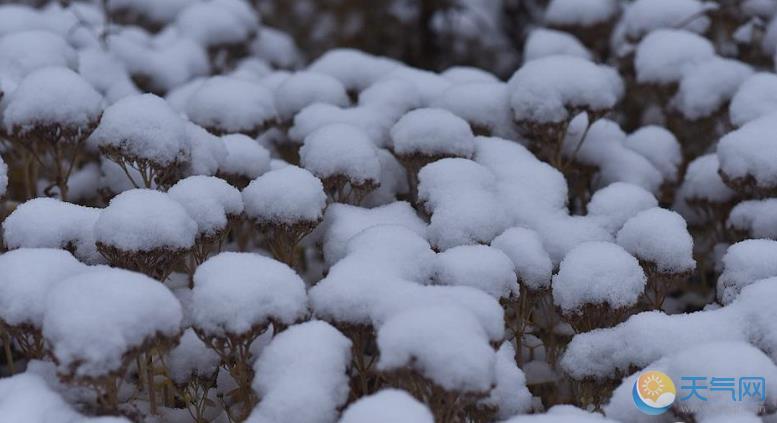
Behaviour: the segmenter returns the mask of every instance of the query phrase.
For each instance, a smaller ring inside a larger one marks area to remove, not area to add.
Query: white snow
[[[276,119],[276,110],[272,92],[257,83],[239,79],[232,77],[216,76],[208,79],[192,93],[186,106],[186,115],[195,123],[207,129],[212,129],[219,134],[240,132],[249,134],[253,134],[272,122]]]
[[[734,244],[729,247],[722,259],[723,265],[723,271],[717,281],[718,299],[724,305],[731,303],[739,294],[743,288],[761,279],[777,276],[777,241],[757,239],[749,239]]]
[[[510,258],[497,248],[481,245],[468,245],[455,247],[438,254],[435,259],[436,268],[434,279],[438,284],[460,286],[470,286],[482,290],[497,299],[506,298],[512,295],[518,296],[517,276],[513,270],[514,266]]]
[[[0,74],[17,82],[38,69],[57,66],[75,69],[78,60],[76,52],[62,37],[52,32],[43,30],[31,30],[8,33],[0,38]]]
[[[377,344],[381,355],[376,368],[381,371],[388,371],[404,368],[411,368],[448,391],[469,392],[485,392],[490,388],[494,380],[495,353],[488,343],[488,337],[476,318],[464,309],[448,306],[437,306],[424,308],[414,308],[397,314],[386,321],[377,332]],[[454,367],[450,363],[457,363]]]
[[[106,108],[99,125],[90,138],[91,144],[118,149],[126,157],[147,160],[164,166],[187,159],[190,152],[186,128],[183,119],[162,99],[152,94],[126,97]]]
[[[0,156],[0,200],[5,196],[8,185],[8,169],[7,165],[3,160],[2,156]]]
[[[330,124],[319,129],[307,136],[300,150],[300,163],[302,167],[308,170],[321,179],[339,176],[345,176],[349,182],[359,185],[367,183],[378,184],[381,178],[381,164],[377,149],[367,133],[355,126],[344,124]]]
[[[301,144],[306,137],[316,130],[324,126],[335,123],[351,124],[364,130],[376,144],[379,148],[389,143],[389,131],[396,119],[385,107],[361,106],[349,108],[341,108],[333,105],[321,103],[316,103],[307,107],[295,116],[293,125],[288,133],[291,142]]]
[[[305,107],[314,103],[325,103],[343,107],[348,106],[350,102],[345,89],[339,81],[330,75],[306,71],[302,71],[290,75],[275,91],[275,102],[279,118],[283,121],[291,121],[295,115]]]
[[[193,247],[199,226],[188,214],[185,208],[165,193],[146,189],[133,189],[122,193],[113,198],[108,206],[101,213],[94,226],[94,231],[97,242],[128,252],[151,251],[156,249],[185,250]]]
[[[262,26],[257,37],[251,42],[251,52],[254,56],[263,60],[279,68],[286,69],[293,68],[298,65],[302,58],[301,54],[296,45],[293,38],[289,34],[274,28]]]
[[[358,50],[341,48],[330,50],[310,64],[308,70],[329,75],[340,81],[349,91],[360,91],[368,87],[395,68],[400,64],[388,58],[377,57]]]
[[[323,211],[326,206],[326,198],[321,181],[306,170],[290,165],[278,169],[269,171],[250,183],[242,192],[246,215],[250,218],[258,221],[279,224],[292,224],[303,221],[315,222],[323,217]]]
[[[666,273],[682,273],[692,271],[695,267],[695,261],[693,257],[693,240],[687,229],[686,221],[674,211],[654,207],[640,212],[626,222],[617,234],[617,243],[638,259],[655,264],[659,272]]]
[[[537,233],[531,229],[520,227],[514,227],[508,229],[491,241],[490,246],[504,252],[512,262],[520,284],[534,290],[539,290],[549,287],[553,269],[553,264],[548,253],[544,249],[541,239]]]
[[[24,78],[10,97],[3,113],[5,127],[8,132],[23,135],[36,128],[49,125],[58,126],[62,129],[81,133],[84,138],[89,134],[90,126],[96,124],[102,111],[102,96],[96,91],[82,78],[70,69],[52,67],[35,71]]]
[[[56,360],[60,372],[66,374],[72,373],[78,377],[97,377],[119,370],[123,365],[124,354],[157,336],[174,337],[178,335],[182,314],[181,305],[172,293],[159,282],[144,275],[115,268],[100,267],[88,272],[78,274],[55,285],[48,296],[43,323],[43,334]]]
[[[228,175],[243,176],[252,180],[257,178],[270,170],[270,152],[255,140],[243,134],[229,134],[221,137],[227,153],[223,161],[219,167],[219,172]]]
[[[524,45],[524,62],[527,62],[549,56],[560,55],[566,55],[579,57],[583,59],[591,60],[592,56],[590,52],[575,36],[566,32],[550,29],[542,28],[538,28],[531,31],[528,36]],[[577,10],[586,10],[581,8]]]
[[[509,95],[506,84],[499,82],[473,82],[454,85],[445,91],[434,102],[432,106],[447,110],[466,121],[475,129],[485,130],[491,135],[502,136],[514,139],[514,131],[512,125],[512,117],[509,102]]]
[[[704,33],[710,24],[710,19],[702,13],[707,9],[708,5],[698,0],[636,0],[627,6],[624,12],[621,24],[626,35],[632,40],[639,40],[645,35],[660,28],[672,28],[684,23],[684,28],[697,33]]]
[[[186,127],[189,138],[191,159],[189,171],[192,175],[214,176],[225,162],[228,154],[225,144],[222,138],[214,136],[201,127],[190,122],[186,122]]]
[[[646,278],[637,260],[621,247],[615,244],[604,242],[588,242],[579,245],[570,251],[561,262],[558,273],[552,279],[553,302],[565,313],[574,314],[587,304],[608,304],[613,310],[634,305],[645,288]]]
[[[10,249],[23,248],[73,248],[76,256],[81,260],[90,264],[102,262],[101,255],[96,251],[93,229],[100,215],[100,209],[81,206],[48,198],[37,198],[20,204],[2,223],[4,244]]]
[[[414,110],[404,115],[391,129],[391,145],[395,154],[402,156],[410,156],[415,154],[433,157],[445,156],[462,157],[470,158],[474,151],[474,136],[470,127],[466,121],[446,110],[430,108],[423,108]]]
[[[718,156],[714,154],[708,154],[699,157],[692,161],[688,166],[682,183],[680,187],[678,195],[686,200],[699,200],[708,201],[712,203],[724,203],[732,199],[735,195],[734,191],[724,184],[719,175],[719,163]]]
[[[741,84],[731,100],[729,108],[730,121],[739,128],[748,122],[777,111],[777,75],[766,72],[760,72],[751,76]]]
[[[619,12],[619,6],[616,0],[552,0],[548,5],[545,11],[545,23],[558,26],[573,26],[588,27],[606,22],[614,17]]]
[[[338,408],[347,402],[349,390],[349,382],[347,370],[351,360],[351,341],[330,325],[321,321],[310,321],[289,328],[276,336],[259,357],[254,366],[256,375],[252,386],[261,399],[259,403],[247,421],[253,423],[267,423],[289,421],[301,423],[326,423],[335,421],[338,415]]]
[[[229,335],[243,335],[276,321],[288,325],[303,317],[307,312],[305,286],[301,278],[288,266],[275,260],[252,253],[223,252],[209,259],[198,267],[194,275],[194,286],[191,305],[193,326],[210,336],[225,337]]]
[[[615,182],[595,192],[587,206],[588,215],[598,220],[614,236],[621,228],[626,221],[642,211],[658,206],[658,202],[653,194],[638,186],[621,182]]]
[[[672,182],[676,182],[679,176],[678,173],[683,159],[681,146],[674,135],[668,130],[659,126],[649,125],[640,128],[627,136],[624,142],[625,147],[638,153],[647,159],[656,169],[660,171],[665,181]]]
[[[495,366],[495,385],[486,399],[481,402],[498,408],[497,417],[503,419],[520,414],[524,414],[531,411],[532,403],[532,395],[526,386],[526,377],[523,371],[516,365],[515,358],[515,351],[511,343],[505,341],[498,350],[496,355]]]
[[[440,73],[440,75],[456,84],[461,84],[477,82],[487,83],[492,82],[501,82],[498,78],[489,72],[480,68],[465,66],[453,66]]]
[[[353,403],[344,411],[339,423],[394,423],[398,422],[409,423],[434,423],[433,416],[427,406],[421,403],[406,392],[401,390],[388,388],[371,395],[364,396]]]
[[[0,320],[9,325],[15,325],[28,324],[35,328],[41,328],[45,311],[46,299],[52,287],[64,279],[87,270],[87,266],[76,260],[70,253],[61,250],[44,248],[21,248],[0,255]]]
[[[549,56],[526,63],[511,77],[508,83],[510,92],[510,102],[516,122],[557,123],[571,118],[569,109],[586,109],[594,111],[604,111],[613,108],[623,94],[623,84],[616,71],[608,66],[598,65],[582,58],[570,56]]]
[[[228,218],[239,216],[243,210],[242,194],[236,189],[220,178],[205,176],[192,176],[178,182],[168,190],[168,196],[175,201],[182,205],[190,217],[198,224],[198,235],[203,236],[213,235],[222,232],[227,228]]]
[[[259,29],[258,19],[248,4],[240,0],[208,0],[200,2],[194,2],[177,16],[175,24],[177,28],[182,34],[195,40],[204,46],[209,47],[247,42],[250,37]]]
[[[727,220],[727,226],[742,231],[755,238],[777,239],[777,199],[765,199],[763,200],[756,200],[744,201],[736,205],[731,211]]]
[[[660,29],[649,33],[637,46],[634,63],[638,83],[662,85],[680,82],[683,76],[693,67],[711,59],[715,56],[715,51],[711,42],[705,38],[689,31],[672,29]]]
[[[219,369],[220,359],[216,352],[208,348],[199,338],[191,328],[184,331],[177,346],[168,353],[165,362],[168,367],[172,381],[177,384],[186,384],[190,379],[199,377],[208,379]]]
[[[720,110],[724,110],[724,106],[730,101],[741,85],[745,81],[754,73],[749,65],[736,60],[719,58],[718,57],[689,66],[679,81],[679,86],[676,96],[671,100],[672,106],[681,112],[683,116],[690,120],[694,120],[707,117]]]
[[[321,228],[324,232],[323,237],[323,251],[326,262],[331,265],[347,255],[348,242],[355,236],[368,228],[380,225],[395,225],[402,226],[412,231],[421,237],[425,235],[426,225],[418,216],[409,203],[405,202],[395,202],[382,206],[370,209],[344,204],[332,204],[327,210]]]
[[[720,170],[730,178],[734,179],[752,177],[757,187],[772,187],[777,186],[777,143],[773,142],[770,137],[777,129],[777,115],[771,114],[751,121],[721,138],[718,144],[717,155],[720,161]]]

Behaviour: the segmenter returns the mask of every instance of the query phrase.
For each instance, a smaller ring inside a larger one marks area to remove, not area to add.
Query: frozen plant
[[[187,116],[195,123],[216,135],[241,133],[254,138],[261,134],[276,121],[276,111],[272,92],[256,82],[243,80],[237,78],[224,76],[215,76],[206,80],[192,93],[187,102],[185,111]]]
[[[433,423],[434,419],[429,409],[404,391],[395,389],[384,389],[372,395],[363,397],[348,406],[342,416],[340,423],[393,423],[399,421],[410,423]]]
[[[74,170],[78,168],[83,143],[96,127],[103,109],[102,96],[87,82],[80,76],[68,68],[51,67],[36,71],[26,76],[8,99],[2,115],[5,129],[10,138],[24,153],[24,164],[28,178],[40,171],[49,173],[53,183],[44,189],[44,193],[50,195],[52,188],[57,188],[59,197],[66,201],[68,196],[68,179]],[[28,198],[36,196],[36,180],[24,180]]]
[[[144,273],[163,282],[172,271],[178,260],[193,248],[198,234],[198,223],[189,216],[185,207],[174,200],[168,194],[146,189],[133,189],[122,193],[112,199],[110,203],[101,213],[94,225],[94,231],[97,249],[112,265]]]
[[[154,185],[161,187],[169,187],[181,178],[183,170],[190,160],[190,144],[184,120],[172,109],[166,101],[152,94],[145,94],[123,98],[106,109],[97,127],[90,137],[89,142],[99,147],[101,153],[120,166],[122,170],[135,188],[150,188]]]
[[[258,405],[248,418],[247,423],[266,423],[284,421],[293,421],[301,423],[326,423],[334,421],[337,417],[339,408],[347,402],[349,390],[347,372],[350,359],[350,350],[351,342],[342,334],[325,322],[314,320],[289,327],[286,331],[277,335],[267,347],[254,365],[256,375],[252,386],[261,399]]]
[[[222,366],[226,369],[238,385],[230,398],[239,416],[247,417],[257,399],[250,387],[254,376],[251,366],[253,357],[250,346],[258,336],[269,330],[277,332],[303,318],[307,312],[307,301],[304,282],[291,268],[275,260],[252,253],[239,253],[225,252],[212,257],[199,266],[194,274],[194,286],[190,305],[192,323],[197,336],[220,357]]]
[[[317,226],[322,219],[326,203],[326,195],[321,181],[305,169],[290,165],[268,172],[250,183],[242,192],[246,217],[252,221],[266,237],[268,246],[276,259],[293,266],[296,260],[296,245]]]
[[[302,167],[312,172],[316,177],[320,178],[329,198],[333,202],[360,204],[368,194],[380,186],[381,172],[381,164],[378,151],[366,133],[357,127],[345,124],[330,124],[319,129],[307,136],[300,151],[300,163]]]
[[[195,267],[205,261],[211,251],[220,249],[230,229],[242,215],[243,205],[241,193],[235,188],[223,180],[212,176],[191,176],[176,183],[168,192],[169,197],[183,206],[187,213],[197,224],[197,236],[191,254],[190,272],[193,272]]]
[[[243,134],[231,134],[220,137],[226,149],[226,155],[219,167],[217,175],[225,180],[238,189],[244,189],[249,183],[263,174],[270,170],[270,152],[255,140]]]
[[[14,372],[13,359],[11,349],[12,344],[18,348],[27,359],[39,359],[44,357],[46,350],[41,332],[47,297],[52,287],[64,279],[87,270],[87,266],[79,262],[70,254],[65,251],[43,248],[22,248],[0,255],[0,329],[6,358],[11,371]]]
[[[70,252],[81,261],[90,264],[96,264],[104,262],[95,245],[94,226],[100,215],[101,209],[82,206],[50,198],[36,198],[18,205],[13,211],[2,223],[4,246],[9,249],[26,248],[53,248],[64,249]]]
[[[554,302],[577,332],[584,332],[603,327],[612,326],[620,322],[643,293],[646,281],[645,275],[637,260],[621,247],[613,243],[599,242],[589,242],[581,244],[566,255],[560,265],[558,273],[553,276],[552,287]]]
[[[731,211],[726,223],[729,232],[734,240],[741,241],[750,238],[759,238],[777,240],[777,223],[775,220],[777,217],[777,199],[766,199],[762,200],[752,200],[744,201],[736,205]]]
[[[647,277],[647,300],[653,308],[660,309],[667,295],[671,293],[673,286],[688,279],[696,264],[693,258],[693,240],[687,229],[685,220],[677,212],[655,207],[640,212],[626,222],[616,235],[617,243],[639,260]]]
[[[130,364],[142,356],[148,372],[144,376],[146,381],[153,380],[153,356],[158,357],[177,343],[182,317],[182,308],[175,296],[165,287],[149,277],[122,269],[99,267],[70,277],[54,285],[47,296],[42,328],[43,335],[62,379],[67,382],[87,385],[98,393],[97,406],[104,413],[116,413],[118,409],[118,388]],[[156,413],[156,393],[152,382],[146,386],[152,413]]]

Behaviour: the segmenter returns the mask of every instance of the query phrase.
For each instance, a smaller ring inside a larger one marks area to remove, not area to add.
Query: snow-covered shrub
[[[297,244],[316,227],[323,218],[323,213],[326,206],[326,196],[322,182],[307,170],[291,165],[268,172],[250,183],[242,192],[246,216],[253,221],[268,240],[268,246],[276,259],[294,266]]]
[[[162,99],[151,94],[145,94],[124,98],[105,109],[99,124],[88,141],[98,147],[103,155],[120,166],[135,188],[151,188],[153,183],[157,186],[172,186],[182,175],[183,169],[190,160],[190,144],[184,120]],[[139,178],[132,175],[134,169]]]
[[[168,367],[169,378],[183,394],[184,398],[188,396],[190,400],[187,406],[195,420],[205,419],[209,401],[211,400],[210,391],[216,386],[220,360],[219,354],[208,348],[196,334],[193,329],[189,328],[184,331],[177,346],[169,351],[165,357],[165,363]]]
[[[615,70],[606,66],[595,64],[582,58],[570,56],[549,56],[526,63],[509,79],[510,101],[514,120],[531,135],[531,147],[538,156],[556,166],[560,165],[560,153],[567,128],[573,117],[582,112],[589,113],[589,121],[593,122],[614,108],[623,94],[623,83]]]
[[[719,172],[725,183],[738,192],[749,198],[760,198],[777,196],[777,171],[774,160],[775,144],[769,140],[769,134],[775,131],[775,115],[768,115],[746,123],[738,129],[727,134],[719,141],[717,154],[720,161],[720,168]]]
[[[597,242],[589,242],[580,245],[569,252],[561,263],[557,274],[553,276],[552,289],[554,302],[575,329],[579,332],[585,332],[597,328],[611,326],[620,322],[631,307],[635,305],[645,289],[646,277],[637,260],[621,247],[613,243]]]
[[[652,306],[657,309],[661,308],[665,298],[669,293],[674,283],[688,278],[695,267],[695,261],[693,257],[693,240],[687,229],[685,220],[675,212],[661,208],[655,207],[640,212],[628,220],[618,232],[616,239],[617,243],[639,260],[647,277],[647,299]]]
[[[337,417],[339,408],[347,402],[349,390],[347,372],[350,356],[351,341],[326,322],[310,321],[289,328],[275,337],[255,363],[254,368],[256,375],[252,385],[261,400],[246,421],[256,423],[291,421],[306,423],[326,423],[334,421]]]
[[[128,419],[120,417],[97,417],[91,418],[78,413],[56,392],[52,389],[42,377],[29,373],[25,373],[0,380],[0,413],[10,421],[14,421],[34,423],[61,422],[106,423],[130,423]]]
[[[191,176],[176,183],[168,192],[169,197],[183,206],[187,213],[197,224],[197,235],[192,253],[192,258],[195,265],[202,264],[212,250],[219,248],[226,237],[231,225],[235,223],[242,214],[244,207],[240,191],[223,180],[212,176]]]
[[[128,367],[137,357],[144,355],[150,363],[152,354],[160,354],[177,342],[182,318],[181,304],[170,291],[156,281],[144,275],[120,269],[101,267],[74,275],[54,285],[47,296],[42,328],[43,336],[57,366],[57,371],[65,381],[87,384],[98,392],[98,405],[104,412],[115,412],[118,405],[118,386]],[[155,396],[153,387],[149,387],[149,396]]]
[[[96,264],[104,261],[96,249],[94,227],[100,215],[100,209],[82,206],[48,198],[36,198],[19,205],[2,223],[4,244],[8,249],[27,248],[56,248],[68,250],[80,260],[88,264]]]
[[[653,194],[636,185],[622,182],[615,182],[595,192],[592,196],[587,206],[588,215],[600,221],[602,226],[614,235],[619,231],[628,220],[640,212],[655,207],[659,204]]]
[[[221,139],[226,149],[226,155],[219,168],[217,175],[225,180],[238,189],[244,189],[249,183],[263,174],[270,170],[270,152],[256,141],[248,136],[241,134],[222,135]]]
[[[628,135],[624,142],[625,147],[636,152],[646,158],[661,174],[664,182],[662,186],[659,198],[662,203],[671,204],[676,189],[676,185],[680,177],[680,170],[683,159],[683,152],[680,144],[674,134],[663,127],[652,125],[642,127]]]
[[[777,276],[777,264],[773,258],[777,252],[777,242],[770,240],[750,239],[731,245],[728,249],[722,259],[723,271],[717,282],[718,292],[718,300],[723,304],[728,304],[735,299],[743,288],[761,279]]]
[[[225,76],[215,76],[208,79],[192,92],[186,105],[186,115],[195,123],[217,135],[240,133],[253,137],[258,136],[274,123],[277,115],[272,92],[258,83]]]
[[[291,268],[275,260],[252,253],[240,253],[224,252],[209,259],[199,266],[194,274],[194,286],[190,303],[192,324],[197,335],[206,345],[218,354],[224,367],[239,386],[230,399],[239,405],[240,415],[247,416],[257,399],[250,387],[253,379],[251,343],[260,335],[269,330],[276,331],[303,318],[307,312],[307,301],[304,282]]]
[[[214,68],[222,70],[230,68],[236,59],[246,54],[250,47],[250,42],[261,27],[258,18],[248,3],[242,0],[208,0],[201,2],[192,2],[178,14],[174,24],[178,31],[185,36],[194,40],[202,46],[207,49],[210,60]]]
[[[94,225],[94,233],[97,249],[112,265],[144,273],[163,282],[169,275],[177,261],[194,247],[198,232],[198,223],[189,216],[185,207],[174,200],[168,194],[146,189],[133,189],[122,193],[112,199],[109,205],[101,211]]]
[[[516,138],[516,133],[512,119],[509,103],[509,93],[505,83],[499,82],[471,82],[454,85],[443,92],[433,103],[434,107],[445,109],[467,121],[475,134],[486,136],[498,136],[508,138]]]
[[[430,163],[443,158],[450,157],[470,158],[474,152],[474,136],[472,130],[466,121],[446,110],[431,108],[422,108],[406,113],[391,129],[391,149],[406,168],[412,193],[416,191],[418,173],[421,168]]]
[[[406,390],[419,399],[430,406],[437,419],[441,419],[461,413],[479,399],[486,396],[494,380],[495,353],[483,328],[472,314],[455,307],[438,306],[412,309],[399,313],[387,320],[377,333],[377,345],[381,355],[376,368],[385,374],[389,384]],[[458,363],[454,368],[449,363]]]
[[[86,266],[79,262],[70,254],[64,251],[44,248],[23,248],[0,255],[0,330],[6,333],[27,359],[42,358],[46,352],[41,332],[47,297],[51,288],[62,280],[87,270]]]
[[[279,121],[285,127],[290,127],[294,116],[307,106],[316,103],[324,103],[344,107],[349,105],[349,99],[345,89],[340,81],[329,75],[315,72],[304,71],[292,74],[281,83],[274,92]]]
[[[429,409],[404,391],[395,389],[384,389],[372,395],[363,397],[347,407],[342,416],[340,423],[393,423],[399,421],[410,423],[432,423],[434,419]]]
[[[620,4],[614,0],[587,0],[583,3],[572,0],[552,0],[545,10],[544,20],[547,25],[570,32],[581,39],[587,46],[597,52],[599,56],[604,56],[609,48],[609,40],[607,36],[612,30],[620,13]]]
[[[311,172],[322,181],[324,188],[332,202],[360,204],[369,193],[379,187],[381,178],[381,164],[377,149],[366,133],[357,127],[345,124],[330,124],[319,129],[307,136],[299,152],[301,166]]]
[[[777,199],[766,199],[764,200],[754,200],[744,201],[736,205],[731,211],[726,224],[729,231],[732,235],[734,239],[739,241],[749,238],[761,238],[777,240],[777,223],[775,220],[777,217]]]
[[[729,111],[730,122],[736,127],[740,127],[749,122],[769,114],[774,111],[777,111],[777,76],[772,73],[762,72],[753,75],[744,81],[739,87],[730,102]]]
[[[60,198],[67,201],[68,187],[68,178],[76,167],[82,145],[96,127],[102,112],[102,96],[80,76],[68,68],[51,67],[38,70],[26,76],[8,99],[2,115],[5,130],[14,141],[35,158],[35,165],[43,165],[42,171],[49,171],[53,182],[44,192],[49,193],[51,188],[56,187]]]

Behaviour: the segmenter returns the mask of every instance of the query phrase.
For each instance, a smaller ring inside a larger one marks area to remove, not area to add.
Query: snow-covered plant
[[[680,174],[681,167],[683,160],[683,151],[680,144],[674,134],[663,127],[652,125],[644,126],[629,134],[624,142],[625,147],[643,156],[661,173],[663,180],[658,197],[661,204],[671,204],[673,200]]]
[[[626,222],[617,234],[617,243],[639,260],[647,277],[646,297],[650,305],[656,309],[660,309],[665,299],[675,284],[680,283],[688,279],[696,264],[693,258],[693,240],[687,229],[685,220],[675,212],[661,208],[655,207],[640,212]]]
[[[368,194],[380,186],[381,172],[381,164],[378,151],[366,133],[357,127],[345,124],[331,124],[321,128],[306,137],[303,145],[299,152],[300,156],[300,165],[311,172],[321,180],[331,202],[360,204]]]
[[[511,301],[504,302],[506,327],[512,331],[514,346],[516,363],[523,364],[523,338],[527,328],[531,325],[535,325],[539,327],[548,326],[541,323],[550,314],[554,314],[550,289],[553,265],[549,255],[545,250],[538,234],[530,229],[519,227],[514,227],[507,230],[492,240],[491,247],[501,250],[512,261],[514,272],[518,279],[519,293],[513,297]]]
[[[68,180],[74,169],[77,169],[83,144],[95,128],[102,112],[102,96],[80,76],[68,68],[51,67],[38,70],[26,76],[8,99],[2,115],[5,131],[18,147],[26,153],[25,158],[28,176],[43,171],[53,182],[43,190],[48,196],[55,187],[59,197],[66,201],[68,196]],[[29,188],[35,186],[37,180],[26,180],[28,195],[34,196],[36,188]]]
[[[195,90],[191,94],[185,108],[186,115],[195,123],[217,135],[240,133],[247,135],[253,138],[259,135],[276,121],[276,111],[272,92],[258,83],[227,76],[214,76],[205,81]]]
[[[192,325],[198,337],[220,357],[222,366],[228,371],[238,386],[230,398],[238,416],[245,418],[251,410],[257,399],[250,386],[254,377],[251,366],[253,355],[250,346],[257,337],[268,330],[275,332],[303,318],[307,312],[307,301],[304,282],[292,269],[280,262],[252,253],[239,253],[225,252],[212,257],[199,266],[194,274],[194,286],[190,303]]]
[[[473,315],[459,308],[447,306],[412,309],[402,312],[387,320],[377,333],[377,345],[381,355],[376,368],[384,373],[390,385],[407,391],[430,407],[437,420],[448,421],[463,418],[465,409],[487,394],[494,380],[495,353],[482,326]],[[448,363],[459,363],[454,368]]]
[[[614,0],[586,0],[584,4],[573,0],[553,0],[548,3],[544,17],[545,23],[551,27],[567,31],[577,37],[587,46],[596,52],[598,56],[603,57],[607,54],[610,47],[608,35],[612,30],[620,13],[620,4]]]
[[[197,224],[197,236],[191,254],[192,262],[189,266],[192,273],[195,267],[204,262],[212,251],[219,250],[229,231],[230,227],[234,225],[243,213],[243,203],[240,191],[223,180],[212,176],[191,176],[176,183],[167,193],[170,198],[182,205],[188,214]]]
[[[103,413],[117,413],[119,386],[130,364],[142,356],[147,372],[144,377],[147,382],[146,388],[152,412],[156,412],[156,394],[153,381],[153,356],[158,357],[177,342],[182,318],[181,305],[174,295],[164,286],[144,275],[116,268],[99,267],[70,277],[54,285],[47,295],[42,327],[43,337],[57,367],[58,374],[67,382],[86,385],[98,392],[97,405]]]
[[[135,188],[170,187],[182,176],[183,170],[190,160],[190,144],[184,120],[162,99],[152,94],[145,94],[124,98],[105,109],[99,124],[88,141],[98,147],[103,155],[120,166]]]
[[[164,358],[170,381],[175,384],[182,398],[187,404],[187,408],[196,422],[207,420],[209,413],[209,407],[214,401],[214,396],[211,391],[216,385],[219,371],[220,359],[219,355],[211,349],[198,337],[193,329],[189,328],[184,331],[177,346],[169,351]]]
[[[198,223],[190,217],[185,207],[174,200],[168,194],[146,189],[133,189],[122,193],[112,199],[108,207],[102,210],[94,225],[94,232],[97,249],[112,265],[144,273],[161,281],[165,280],[181,257],[190,252],[194,246],[198,233]]]
[[[569,252],[561,263],[557,274],[553,276],[552,287],[554,303],[560,308],[562,313],[577,332],[584,332],[603,327],[612,326],[620,322],[632,306],[633,308],[645,289],[646,277],[637,260],[621,247],[613,243],[597,242],[589,242],[580,245]]]
[[[249,183],[263,174],[270,170],[270,152],[253,139],[243,134],[229,134],[221,137],[227,153],[219,167],[217,175],[227,181],[233,186],[239,189],[244,189]]]
[[[427,407],[415,399],[405,391],[394,389],[384,389],[374,394],[363,397],[348,406],[343,413],[340,423],[391,423],[399,421],[410,423],[430,423],[434,422],[433,416]]]
[[[472,130],[466,121],[446,110],[430,108],[423,108],[414,110],[404,115],[391,129],[391,149],[406,168],[412,195],[414,195],[418,182],[418,173],[421,168],[430,163],[447,157],[470,158],[474,152],[474,136]]]
[[[436,107],[445,109],[466,120],[475,134],[485,136],[496,136],[508,138],[515,138],[516,134],[509,104],[509,95],[506,84],[500,81],[491,82],[470,82],[458,84],[449,88],[438,97],[433,104]]]
[[[347,402],[349,390],[347,372],[350,359],[351,341],[330,325],[321,321],[312,321],[292,326],[276,336],[266,348],[254,365],[256,376],[252,385],[261,400],[246,421],[258,423],[286,421],[293,421],[303,423],[327,423],[335,420],[339,409]]]
[[[294,116],[307,106],[316,103],[324,103],[344,107],[349,105],[350,101],[346,90],[339,80],[327,74],[307,71],[293,73],[280,84],[274,92],[279,121],[282,128],[287,128],[291,126]]]
[[[763,200],[752,200],[744,201],[736,205],[731,211],[726,223],[728,231],[734,241],[741,241],[750,238],[759,238],[777,240],[777,222],[774,221],[777,216],[777,199],[765,199]]]
[[[720,174],[726,184],[747,198],[761,198],[777,196],[777,168],[774,163],[773,157],[774,145],[769,139],[769,134],[775,130],[775,115],[768,115],[747,123],[738,129],[729,133],[719,140],[717,155],[720,161]]]
[[[52,287],[64,279],[87,270],[86,266],[78,261],[70,254],[64,251],[44,248],[23,248],[0,255],[0,309],[0,329],[2,333],[6,359],[13,373],[12,344],[18,348],[27,359],[42,358],[46,352],[41,331],[47,296]]]
[[[246,54],[250,47],[250,42],[260,29],[259,19],[249,4],[243,0],[208,0],[201,2],[192,2],[178,14],[174,23],[179,32],[194,40],[207,49],[212,66],[219,71],[231,68],[236,60]]]
[[[316,227],[323,217],[323,213],[326,206],[326,196],[322,182],[307,170],[294,166],[286,166],[279,169],[268,172],[250,183],[242,192],[246,217],[254,222],[265,236],[270,250],[275,258],[293,266],[296,260],[296,245]]]
[[[722,259],[723,271],[717,281],[717,289],[718,299],[723,305],[728,304],[735,299],[743,288],[759,280],[777,275],[777,267],[772,259],[777,253],[777,242],[771,240],[749,239],[732,245],[727,249]]]
[[[561,166],[561,151],[568,125],[575,116],[582,112],[589,114],[589,122],[593,123],[614,108],[623,94],[623,84],[615,69],[602,65],[598,65],[587,60],[571,56],[550,56],[525,63],[508,81],[513,119],[526,131],[530,141],[530,146],[537,156],[558,168]]]
[[[68,250],[79,260],[88,264],[96,264],[104,262],[95,245],[95,235],[93,229],[100,215],[101,209],[82,206],[49,198],[36,198],[18,205],[15,209],[4,221],[2,225],[4,242],[7,249],[28,248],[55,248]]]

